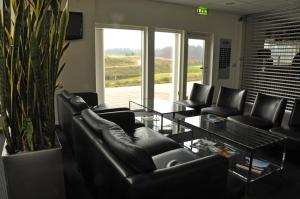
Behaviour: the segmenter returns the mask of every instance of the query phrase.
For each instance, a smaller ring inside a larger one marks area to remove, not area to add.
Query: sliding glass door
[[[178,91],[178,84],[179,80],[178,76],[180,56],[180,33],[169,32],[157,31],[155,33],[155,78],[154,97],[170,101],[175,101],[178,97],[177,93]]]
[[[188,50],[187,71],[187,75],[186,94],[189,96],[191,92],[194,83],[197,83],[202,84],[203,82],[204,68],[205,48],[205,40],[203,39],[197,38],[191,37],[193,38],[188,38]]]
[[[127,107],[130,99],[135,99],[142,98],[142,79],[143,57],[143,38],[144,30],[127,29],[103,28],[101,36],[102,36],[103,45],[101,53],[102,53],[104,69],[104,88],[103,99],[106,104],[116,107]]]

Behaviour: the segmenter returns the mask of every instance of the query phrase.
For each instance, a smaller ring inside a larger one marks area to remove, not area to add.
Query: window
[[[172,101],[177,99],[178,85],[178,72],[179,68],[180,50],[180,34],[171,32],[164,32],[156,31],[155,34],[155,89],[154,87],[155,95],[154,93],[155,98],[158,98],[167,100]]]

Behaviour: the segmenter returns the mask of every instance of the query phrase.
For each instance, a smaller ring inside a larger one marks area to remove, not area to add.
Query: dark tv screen
[[[69,15],[69,23],[67,29],[66,40],[71,40],[82,39],[83,37],[83,14],[80,12],[70,12]]]

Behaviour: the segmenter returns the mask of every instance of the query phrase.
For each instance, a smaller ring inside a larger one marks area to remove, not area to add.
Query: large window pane
[[[194,83],[198,83],[202,84],[203,80],[203,64],[204,62],[205,40],[199,39],[188,39],[188,61],[187,80],[187,87],[186,94],[189,96],[191,92]]]
[[[142,89],[141,85],[142,61],[142,39],[143,31],[139,30],[111,29],[104,29],[104,37],[105,63],[105,103],[115,106],[128,106],[129,99],[134,99],[141,98]]]
[[[174,97],[174,72],[176,65],[177,54],[176,52],[178,47],[177,43],[178,33],[160,32],[155,32],[155,95],[154,93],[155,98],[158,98],[172,101]]]

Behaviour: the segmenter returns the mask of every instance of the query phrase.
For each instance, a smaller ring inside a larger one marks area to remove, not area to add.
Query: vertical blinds
[[[300,14],[300,7],[297,8],[274,11],[260,14],[251,15],[247,17],[245,41],[245,53],[243,67],[242,87],[248,90],[247,102],[253,102],[258,92],[281,97],[285,97],[288,101],[287,109],[292,110],[294,98],[300,98]]]

